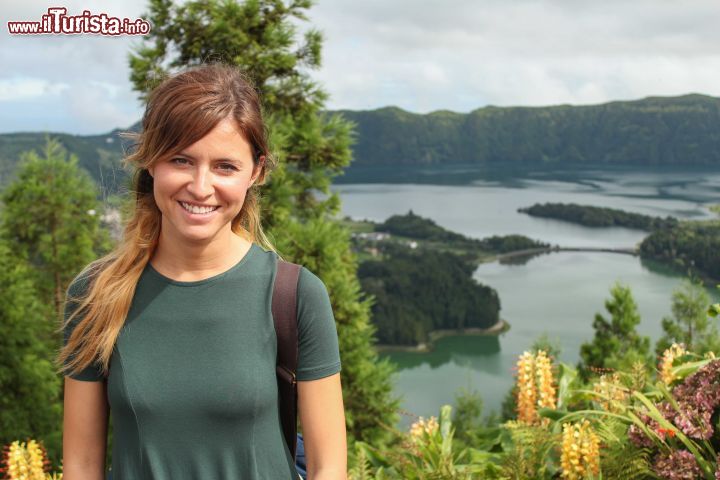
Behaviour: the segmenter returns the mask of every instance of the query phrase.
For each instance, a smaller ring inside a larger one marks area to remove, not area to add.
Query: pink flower
[[[656,474],[664,479],[671,480],[694,480],[702,478],[702,472],[694,456],[689,452],[685,450],[677,450],[667,454],[661,454],[656,457],[653,468]]]

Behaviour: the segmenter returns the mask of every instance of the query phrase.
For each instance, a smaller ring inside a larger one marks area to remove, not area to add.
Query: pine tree
[[[627,286],[616,283],[611,289],[611,298],[605,301],[605,307],[610,316],[609,320],[597,313],[593,325],[595,336],[592,342],[583,344],[580,351],[581,361],[579,367],[581,374],[586,380],[589,376],[591,367],[621,370],[627,370],[636,362],[653,365],[652,359],[649,353],[650,349],[650,341],[648,337],[639,335],[636,329],[641,320],[631,289]]]
[[[62,315],[62,307],[67,287],[74,276],[88,263],[109,248],[109,237],[100,224],[101,207],[97,199],[97,189],[89,173],[79,167],[77,157],[73,154],[67,160],[66,152],[58,141],[48,137],[41,156],[34,151],[22,153],[16,180],[5,188],[1,197],[4,206],[1,233],[15,253],[28,259],[34,273],[34,282],[43,304],[51,308],[58,322]]]
[[[57,462],[61,458],[62,448],[61,434],[62,412],[57,396],[60,389],[60,379],[55,373],[55,368],[51,360],[54,353],[44,338],[48,338],[54,325],[48,322],[44,314],[46,310],[42,305],[35,290],[33,272],[28,268],[26,260],[4,240],[0,238],[0,444],[6,445],[13,441],[27,438],[42,439],[50,458]]]
[[[710,299],[702,283],[698,281],[685,280],[682,285],[673,292],[671,309],[672,317],[663,317],[662,324],[664,334],[656,343],[655,353],[659,356],[674,343],[683,343],[688,350],[701,354],[713,350],[718,353],[717,348],[720,341],[717,329],[708,316],[707,312]]]
[[[101,227],[101,206],[97,199],[97,188],[89,173],[78,166],[78,158],[73,155],[67,158],[67,153],[57,140],[48,137],[40,155],[34,151],[23,152],[15,179],[0,195],[3,205],[0,221],[0,242],[2,246],[0,265],[0,316],[2,331],[0,343],[6,342],[0,355],[0,379],[3,395],[0,401],[2,439],[21,439],[31,435],[44,442],[53,462],[58,462],[62,452],[62,400],[64,393],[62,378],[56,373],[52,360],[62,342],[58,332],[66,289],[73,277],[88,263],[110,248],[108,232]]]
[[[321,111],[328,96],[304,71],[320,67],[322,35],[312,28],[307,31],[301,44],[297,45],[294,19],[306,20],[305,11],[314,3],[309,0],[295,0],[288,3],[272,0],[252,0],[241,4],[234,1],[191,0],[177,7],[169,0],[152,0],[146,17],[154,26],[143,45],[130,55],[131,79],[142,100],[170,69],[181,68],[215,60],[238,65],[250,75],[263,98],[264,117],[269,127],[271,148],[280,161],[262,192],[263,224],[285,259],[304,265],[321,278],[328,288],[336,317],[342,364],[342,380],[349,438],[379,444],[388,439],[383,426],[396,424],[398,400],[392,396],[392,367],[385,361],[380,363],[373,347],[374,331],[370,321],[370,300],[362,297],[357,276],[357,262],[350,248],[349,233],[334,220],[340,206],[339,196],[329,190],[332,178],[343,171],[351,159],[352,126],[338,115],[326,115]],[[323,193],[327,198],[320,200],[315,191]]]

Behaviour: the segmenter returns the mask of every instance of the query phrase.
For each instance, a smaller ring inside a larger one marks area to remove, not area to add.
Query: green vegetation
[[[381,223],[345,219],[344,224],[354,233],[353,242],[361,261],[358,273],[364,291],[373,297],[373,322],[377,328],[377,336],[381,344],[409,346],[432,343],[433,338],[439,331],[498,327],[500,302],[494,289],[479,284],[471,277],[479,262],[488,260],[498,254],[524,250],[547,249],[549,245],[519,235],[495,236],[482,239],[473,239],[441,227],[432,220],[418,215],[411,210],[406,215],[394,215]],[[388,238],[372,234],[388,234]],[[504,331],[504,326],[495,333]]]
[[[29,436],[42,439],[52,459],[59,460],[62,455],[62,405],[60,401],[61,381],[56,375],[52,359],[56,342],[52,342],[52,331],[55,325],[34,284],[36,274],[21,253],[15,252],[4,239],[0,239],[0,332],[0,434],[0,444],[5,445],[16,440],[23,440]]]
[[[494,236],[483,239],[473,239],[438,226],[434,220],[420,216],[410,211],[405,215],[394,215],[388,218],[385,222],[374,225],[374,232],[386,232],[397,236],[411,239],[450,245],[457,249],[473,249],[493,253],[505,253],[529,249],[550,248],[549,244],[537,241],[521,235]]]
[[[52,306],[55,317],[60,320],[62,314],[61,309],[67,285],[84,266],[94,259],[108,251],[110,247],[108,232],[101,227],[102,205],[97,199],[98,194],[96,185],[86,171],[79,167],[77,157],[73,155],[66,159],[67,153],[55,139],[48,138],[41,158],[33,151],[23,154],[17,179],[4,190],[0,198],[4,206],[3,216],[0,222],[0,232],[14,252],[27,258],[36,276],[35,282],[44,305]]]
[[[118,128],[105,134],[97,135],[74,135],[63,133],[53,133],[52,137],[66,150],[78,158],[78,165],[88,172],[99,186],[103,193],[116,192],[122,187],[127,177],[127,173],[122,168],[120,163],[123,153],[120,139],[117,136]],[[32,151],[41,155],[46,142],[47,132],[24,132],[0,134],[0,189],[16,178],[17,173],[18,161],[24,153]]]
[[[704,285],[699,281],[685,280],[680,288],[673,291],[671,308],[673,316],[662,318],[662,326],[664,334],[656,343],[655,353],[658,357],[674,343],[682,344],[688,349],[702,355],[712,351],[720,352],[720,336],[715,324],[708,316],[707,310],[710,303],[710,298],[705,289]]]
[[[341,111],[344,117],[357,124],[358,142],[354,148],[355,165],[421,165],[458,163],[479,164],[524,164],[541,166],[582,165],[597,167],[607,165],[720,165],[720,99],[701,95],[686,95],[677,97],[651,97],[635,101],[621,101],[588,106],[514,107],[483,107],[466,114],[442,111],[425,114],[414,114],[395,107],[387,107],[369,111]]]
[[[663,228],[671,228],[679,224],[678,220],[672,217],[663,218],[628,212],[618,209],[580,205],[572,203],[568,204],[560,203],[547,203],[543,204],[535,204],[529,207],[517,209],[519,212],[526,213],[532,216],[556,219],[591,227],[610,227],[614,226],[651,231]]]
[[[672,265],[684,272],[693,271],[714,280],[720,279],[720,223],[714,219],[710,221],[683,222],[673,227],[654,231],[644,239],[640,246],[641,257],[658,260]]]
[[[514,234],[499,236],[495,235],[481,239],[479,242],[481,249],[500,254],[523,251],[527,250],[546,249],[551,248],[550,244],[531,239],[523,235]]]
[[[605,301],[605,307],[611,318],[606,318],[600,314],[596,314],[593,324],[595,331],[595,338],[590,342],[582,345],[580,351],[581,361],[579,370],[585,379],[589,378],[591,369],[629,370],[635,363],[652,364],[650,354],[650,339],[638,334],[636,328],[640,323],[640,316],[630,288],[618,283],[611,288],[611,298]]]
[[[428,249],[453,253],[475,266],[482,262],[492,260],[499,254],[529,250],[542,250],[551,248],[549,244],[537,241],[522,235],[493,236],[482,239],[474,239],[438,226],[434,220],[417,215],[411,209],[406,215],[392,215],[383,223],[376,223],[369,221],[354,221],[348,218],[344,219],[343,224],[353,232],[355,249],[364,261],[374,258],[366,253],[373,249],[382,249],[382,245],[393,244],[412,245]],[[389,234],[389,238],[380,241],[367,234],[372,232]]]
[[[445,229],[436,224],[436,222],[431,219],[414,214],[411,209],[406,215],[393,215],[383,222],[375,225],[375,231],[391,233],[392,234],[415,239],[442,242],[458,242],[470,243],[477,242],[465,236]]]
[[[5,444],[28,435],[44,439],[45,446],[53,459],[59,459],[62,448],[62,379],[55,374],[53,358],[62,339],[54,332],[62,316],[62,305],[68,284],[84,266],[109,248],[109,237],[100,220],[102,210],[97,198],[97,188],[87,172],[78,166],[77,158],[68,155],[54,139],[47,138],[42,157],[33,152],[23,154],[16,180],[10,183],[0,194],[3,206],[0,224],[0,327],[2,334],[2,355],[0,359],[0,389],[3,393],[1,399],[0,440]],[[16,401],[21,394],[22,403]]]
[[[492,288],[477,284],[472,277],[473,267],[453,254],[424,249],[415,251],[402,246],[389,245],[385,247],[383,259],[363,262],[358,271],[363,290],[375,298],[373,309],[373,321],[377,327],[377,335],[380,343],[396,345],[413,345],[429,342],[431,331],[440,329],[489,328],[499,321],[500,302],[497,294]]]
[[[720,414],[720,363],[712,350],[701,356],[696,350],[674,345],[662,352],[656,370],[648,356],[648,342],[634,332],[639,316],[629,287],[614,285],[606,305],[612,319],[595,318],[596,335],[591,348],[593,354],[604,351],[611,356],[610,361],[590,360],[599,369],[576,368],[557,361],[557,348],[547,336],[540,337],[529,351],[519,356],[515,384],[507,400],[508,416],[501,421],[491,416],[481,421],[482,399],[477,391],[463,391],[456,395],[455,413],[450,421],[450,405],[443,406],[438,417],[418,418],[393,448],[380,448],[361,442],[356,444],[349,480],[412,478],[475,479],[561,479],[711,479],[720,478],[720,426],[716,420]],[[674,311],[688,303],[679,300],[690,286],[676,290]],[[700,295],[689,303],[700,305]],[[617,336],[628,336],[634,341],[625,341]]]
[[[573,204],[553,203],[544,203],[517,210],[534,216],[557,219],[592,227],[604,227],[617,226],[645,230],[651,232],[640,244],[639,252],[643,258],[657,260],[674,266],[684,273],[691,272],[696,273],[710,280],[720,280],[720,224],[717,220],[699,221],[680,221],[672,217],[662,218],[627,212],[622,210]]]

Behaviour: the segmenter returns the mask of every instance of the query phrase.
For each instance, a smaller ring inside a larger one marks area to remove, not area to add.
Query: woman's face
[[[260,174],[260,167],[254,167],[251,145],[244,138],[231,119],[225,119],[205,136],[179,153],[158,162],[147,170],[154,179],[154,198],[162,214],[162,234],[168,241],[195,242],[206,243],[231,232],[231,222],[239,213],[243,205],[247,190]]]

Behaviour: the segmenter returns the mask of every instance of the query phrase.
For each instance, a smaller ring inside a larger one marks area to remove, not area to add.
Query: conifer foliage
[[[1,198],[4,208],[1,226],[1,234],[16,253],[25,256],[32,266],[38,291],[45,305],[52,307],[55,318],[60,319],[62,314],[61,310],[68,284],[84,266],[109,248],[109,237],[107,231],[101,228],[101,207],[97,199],[97,188],[88,172],[81,168],[75,155],[68,156],[60,141],[48,137],[40,155],[32,150],[22,154],[17,177],[2,193]]]
[[[611,318],[606,318],[600,314],[596,314],[593,324],[595,336],[591,342],[583,344],[580,351],[581,359],[581,374],[587,379],[590,369],[622,369],[629,370],[632,365],[638,362],[644,365],[653,363],[650,354],[650,339],[637,333],[637,328],[641,320],[636,303],[629,286],[616,283],[610,290],[611,298],[605,301],[605,307]]]

